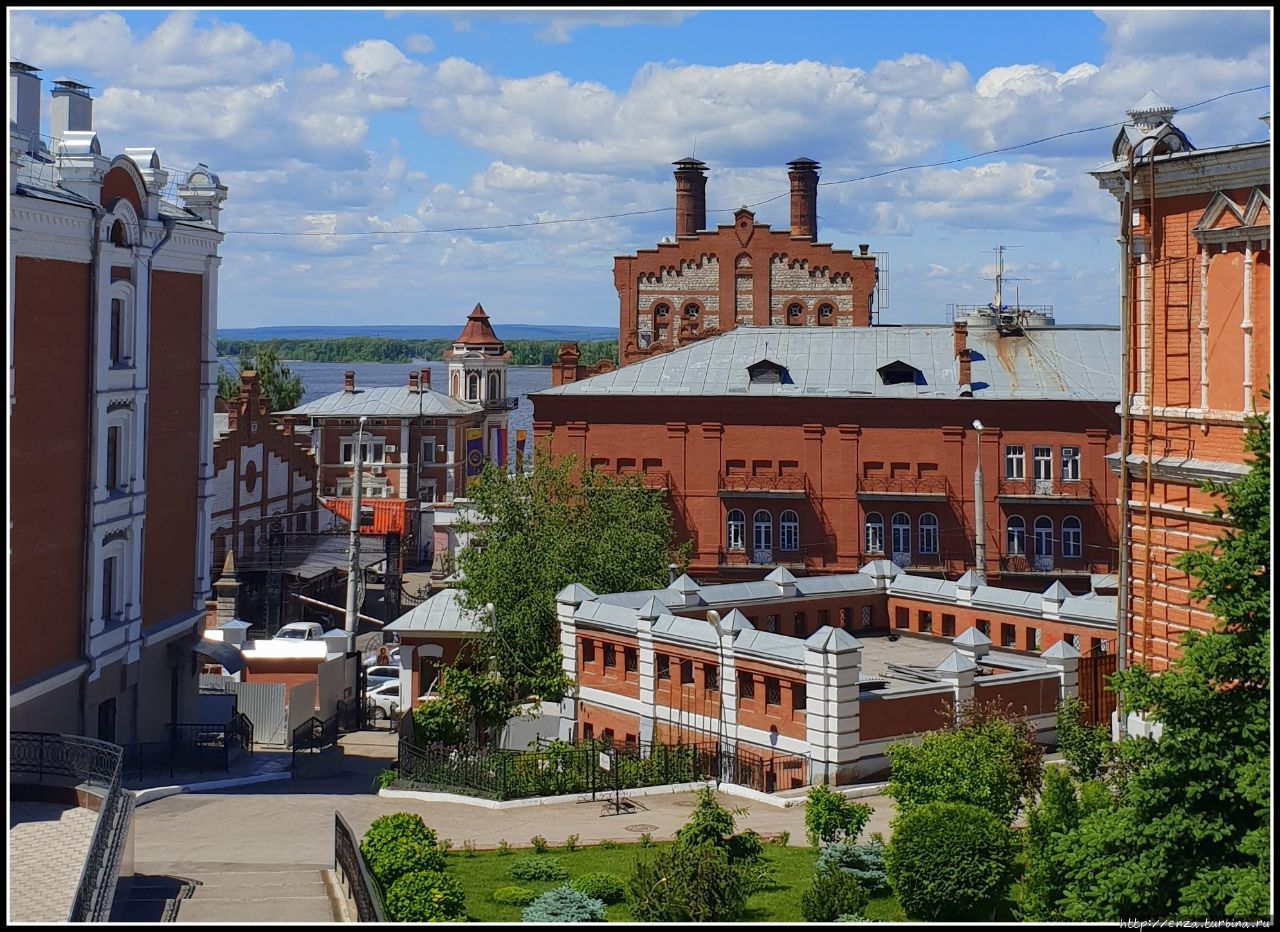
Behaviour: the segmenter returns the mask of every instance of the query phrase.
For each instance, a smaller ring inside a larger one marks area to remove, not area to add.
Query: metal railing
[[[172,776],[181,770],[193,770],[200,773],[210,770],[228,771],[233,750],[239,749],[252,754],[254,741],[253,723],[245,714],[237,712],[225,725],[197,723],[170,723],[168,740],[132,743],[123,746],[123,772],[141,777],[146,773],[162,773],[166,771]]]
[[[1091,571],[1090,565],[1084,558],[1074,557],[1055,557],[1051,555],[1041,555],[1031,556],[1023,554],[1002,556],[1000,560],[1001,571],[1008,573],[1054,573],[1083,574]]]
[[[387,922],[386,914],[377,885],[368,871],[353,832],[340,812],[335,811],[335,870],[340,881],[345,884],[356,907],[357,922]]]
[[[822,567],[825,563],[827,554],[830,550],[828,545],[821,544],[801,545],[794,550],[785,550],[778,548],[717,549],[717,561],[722,566],[767,566],[782,565],[791,566]]]
[[[133,803],[121,785],[123,749],[119,745],[80,736],[33,732],[10,732],[10,780],[12,784],[27,782],[46,783],[52,778],[75,781],[72,785],[83,785],[101,794],[101,804],[68,918],[69,922],[105,922],[109,919],[118,875],[118,863]]]
[[[809,485],[805,474],[772,475],[727,474],[719,473],[718,488],[719,492],[775,493],[797,495],[804,495],[808,493]]]
[[[1092,501],[1094,497],[1092,480],[1032,479],[1000,479],[998,483],[998,495],[1003,496],[1051,500],[1058,499],[1085,500]]]
[[[942,497],[950,498],[950,488],[946,477],[864,477],[857,480],[857,494],[864,495],[915,497],[919,496]]]
[[[519,404],[519,399],[516,397],[505,397],[503,398],[494,398],[486,399],[482,402],[482,406],[486,409],[495,410],[515,410]]]
[[[296,769],[298,751],[303,750],[322,750],[336,744],[339,734],[339,718],[336,713],[323,721],[314,716],[301,724],[294,729],[291,736],[292,756],[292,766]]]

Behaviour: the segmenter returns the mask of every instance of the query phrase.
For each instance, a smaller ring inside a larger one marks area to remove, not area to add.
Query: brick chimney
[[[578,381],[580,352],[576,343],[562,343],[557,354],[558,362],[552,366],[552,383],[553,387]]]
[[[869,244],[859,244],[859,254],[864,257],[869,254]]]
[[[970,351],[967,345],[967,322],[955,321],[953,325],[953,354],[958,361],[958,385],[961,396],[972,397],[971,359]]]
[[[408,388],[411,393],[415,393],[419,392],[419,373],[416,371],[410,371],[408,374]]]
[[[817,223],[816,202],[819,162],[802,157],[788,163],[791,186],[791,215],[790,238],[795,239],[803,239],[813,242],[817,240]]]
[[[675,232],[677,236],[693,235],[706,228],[706,200],[705,196],[706,174],[706,164],[691,156],[673,163],[676,167],[674,174],[676,185],[676,194],[675,205],[676,211]]]
[[[348,394],[355,394],[355,372],[352,370],[346,370],[344,373],[344,392]]]
[[[431,374],[430,369],[425,367],[420,370],[420,386],[422,391],[427,391],[431,389]]]

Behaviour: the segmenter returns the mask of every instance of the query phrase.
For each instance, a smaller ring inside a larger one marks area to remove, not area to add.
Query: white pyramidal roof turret
[[[978,670],[977,666],[969,656],[958,650],[954,650],[944,660],[935,667],[935,672],[946,673],[957,673]]]
[[[1055,581],[1052,585],[1044,591],[1043,598],[1048,601],[1061,602],[1068,598],[1072,597],[1071,592],[1059,581]]]
[[[842,629],[824,625],[807,638],[804,643],[809,648],[828,653],[843,653],[848,651],[861,650],[861,643],[852,635]]]
[[[651,620],[659,617],[664,611],[666,606],[655,597],[651,597],[637,611],[637,617]]]
[[[746,616],[739,610],[735,608],[722,618],[721,623],[721,627],[730,630],[754,630],[754,626]]]
[[[586,601],[590,601],[596,599],[596,594],[586,587],[580,584],[575,583],[567,586],[558,593],[556,597],[556,602],[579,604]]]
[[[1046,659],[1069,659],[1078,658],[1081,656],[1077,648],[1068,643],[1064,640],[1060,640],[1043,652],[1041,656]]]
[[[668,585],[667,589],[670,590],[683,593],[698,592],[701,588],[698,583],[686,574],[683,574]]]
[[[992,642],[989,637],[975,626],[967,629],[960,635],[954,639],[952,643],[961,647],[973,647],[990,646]]]
[[[785,566],[779,566],[765,577],[765,580],[779,584],[795,584],[796,578]]]

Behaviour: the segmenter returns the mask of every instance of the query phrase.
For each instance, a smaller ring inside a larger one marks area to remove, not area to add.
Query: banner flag
[[[505,468],[507,463],[508,455],[508,429],[504,427],[498,430],[497,462],[499,466]]]
[[[483,429],[476,428],[466,430],[466,476],[477,476],[481,471],[484,463],[483,444]]]

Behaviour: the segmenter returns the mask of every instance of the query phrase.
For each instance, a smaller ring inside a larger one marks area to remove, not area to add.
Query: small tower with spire
[[[486,458],[500,465],[505,465],[508,415],[517,405],[517,399],[507,397],[507,370],[512,357],[493,329],[488,316],[478,302],[468,317],[464,329],[444,355],[447,366],[449,395],[457,400],[482,408],[486,414],[483,425]]]
[[[1159,97],[1154,90],[1149,90],[1140,101],[1126,112],[1132,122],[1122,127],[1113,144],[1113,158],[1117,161],[1126,160],[1136,146],[1138,156],[1158,155],[1195,150],[1184,132],[1172,123],[1172,118],[1178,111]]]

